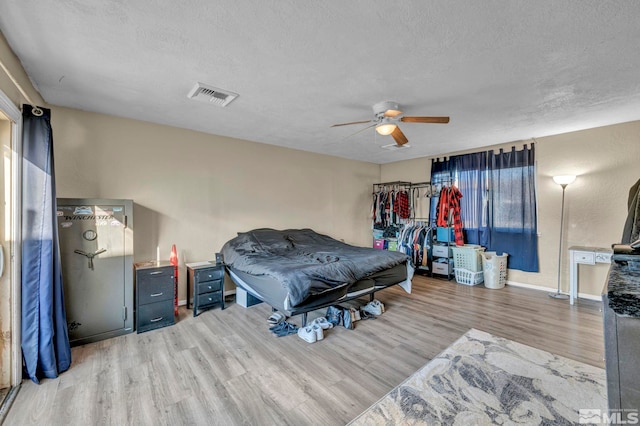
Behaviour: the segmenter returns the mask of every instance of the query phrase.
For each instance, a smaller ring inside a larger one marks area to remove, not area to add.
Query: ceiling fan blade
[[[369,123],[373,120],[364,120],[366,121],[361,121],[345,123],[337,124],[332,125],[331,127],[336,127],[348,125],[359,124]]]
[[[399,120],[403,122],[424,123],[442,123],[444,124],[449,123],[450,119],[449,117],[408,117],[404,116]]]
[[[401,128],[397,127],[396,128],[391,134],[391,135],[399,146],[401,146],[407,143],[409,141],[408,140],[404,134],[400,129]]]
[[[345,139],[349,138],[356,135],[360,133],[377,125],[377,123],[374,123],[369,126],[364,127],[363,129],[359,130],[356,132],[351,134],[344,138]]]

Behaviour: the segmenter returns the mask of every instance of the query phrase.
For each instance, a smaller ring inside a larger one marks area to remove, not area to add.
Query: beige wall
[[[168,259],[172,243],[177,245],[181,264],[211,259],[224,243],[238,232],[260,227],[271,227],[280,229],[308,227],[356,245],[369,245],[371,241],[369,213],[371,185],[380,179],[380,165],[354,161],[175,128],[65,108],[53,108],[52,115],[58,196],[73,198],[120,198],[134,200],[134,239],[135,261],[156,259],[156,247],[160,248],[161,258]],[[181,300],[186,297],[185,271],[182,265],[179,295]]]
[[[22,87],[33,102],[40,106],[46,106],[38,92],[34,89],[21,64],[8,45],[2,33],[0,33],[0,60],[2,63]],[[19,91],[4,71],[0,67],[0,89],[8,98],[12,100],[17,107],[21,107],[22,103],[27,103],[27,100],[21,95]]]
[[[638,162],[640,158],[640,121],[557,135],[536,139],[537,187],[538,208],[540,273],[529,273],[513,270],[508,270],[508,279],[517,283],[553,288],[557,287],[557,274],[562,190],[552,180],[552,176],[560,174],[575,174],[579,178],[566,189],[562,271],[562,289],[568,292],[568,247],[576,245],[609,247],[620,240],[625,219],[628,190],[640,177]],[[430,157],[382,165],[381,180],[385,182],[399,180],[422,181],[429,180],[431,163]],[[580,293],[596,296],[600,294],[606,278],[608,267],[605,263],[592,266],[580,266]],[[498,145],[492,148],[516,146],[521,149],[523,142]]]

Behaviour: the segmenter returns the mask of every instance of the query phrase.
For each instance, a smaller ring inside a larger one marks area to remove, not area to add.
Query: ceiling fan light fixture
[[[377,132],[379,134],[384,136],[389,135],[397,128],[397,124],[387,123],[378,124],[375,128]]]

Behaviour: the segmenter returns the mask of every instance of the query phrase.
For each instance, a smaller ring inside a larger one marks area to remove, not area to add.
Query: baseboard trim
[[[547,287],[528,284],[511,281],[507,281],[507,285],[510,285],[516,287],[520,287],[535,290],[548,292],[550,293],[557,289]],[[601,301],[601,296],[583,293],[578,293],[578,298],[581,298],[590,300]]]

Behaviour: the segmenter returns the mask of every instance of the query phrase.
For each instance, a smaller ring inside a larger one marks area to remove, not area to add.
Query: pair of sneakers
[[[328,329],[333,327],[333,324],[328,321],[325,317],[320,317],[313,320],[308,326],[300,328],[297,332],[298,336],[309,343],[313,343],[324,339],[324,330]]]
[[[362,311],[366,313],[374,316],[378,316],[385,312],[384,304],[383,303],[375,299],[360,308],[361,310]]]

